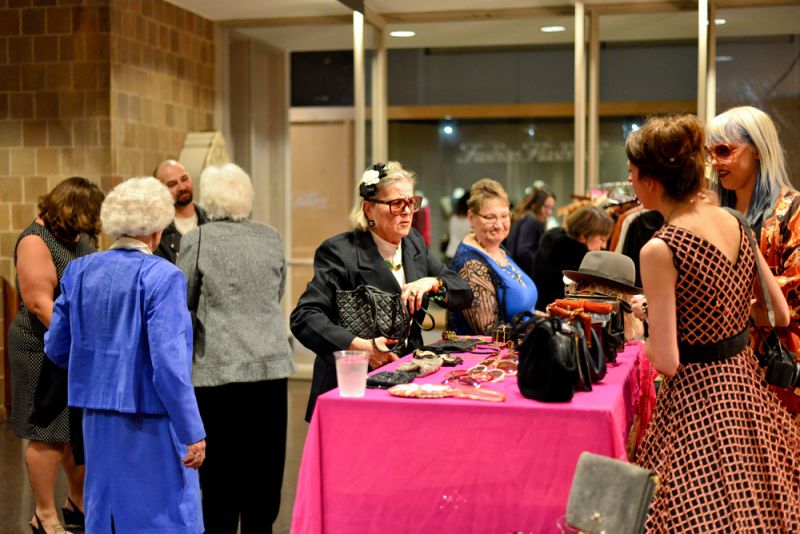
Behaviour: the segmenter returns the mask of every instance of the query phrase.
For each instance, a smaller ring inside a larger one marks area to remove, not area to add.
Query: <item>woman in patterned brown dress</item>
[[[34,532],[64,532],[56,511],[54,492],[59,464],[63,465],[70,486],[64,513],[66,522],[79,527],[83,517],[83,466],[76,465],[70,446],[70,424],[65,394],[63,407],[52,422],[42,427],[31,422],[37,385],[44,360],[44,335],[49,326],[54,302],[60,293],[59,279],[71,259],[96,251],[94,240],[100,231],[100,208],[104,195],[96,185],[84,178],[72,177],[61,182],[39,200],[39,215],[18,237],[14,257],[17,274],[17,291],[21,298],[20,308],[9,329],[9,350],[12,385],[12,430],[16,437],[29,440],[25,456],[30,481],[36,502],[35,515],[31,522]]]
[[[694,116],[653,118],[628,138],[626,148],[629,164],[629,180],[643,205],[664,214],[666,223],[641,250],[641,275],[649,307],[650,336],[645,349],[655,368],[665,376],[653,415],[637,457],[637,463],[658,473],[662,485],[654,498],[646,526],[648,532],[783,532],[800,533],[800,435],[788,412],[768,386],[749,343],[749,316],[761,324],[767,324],[762,292],[756,274],[756,261],[766,273],[767,265],[760,252],[755,258],[744,229],[732,214],[696,198],[704,183],[703,128]],[[789,308],[774,277],[767,275],[767,290],[772,300],[777,324],[785,326],[789,321]]]
[[[796,191],[790,182],[782,149],[774,123],[765,112],[750,106],[743,106],[730,109],[714,118],[708,126],[706,135],[714,173],[717,177],[717,192],[723,206],[732,207],[745,214],[760,240],[760,248],[790,307],[791,320],[787,327],[775,329],[782,344],[795,354],[800,356],[800,192]],[[794,415],[796,423],[800,424],[800,387],[793,390],[782,388],[777,390],[779,396]],[[756,348],[766,337],[770,328],[753,329]]]

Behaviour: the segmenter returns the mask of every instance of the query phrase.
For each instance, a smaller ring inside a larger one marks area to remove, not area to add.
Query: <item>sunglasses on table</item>
[[[391,200],[386,200],[370,199],[367,201],[379,204],[383,204],[389,206],[389,210],[392,215],[402,215],[407,207],[412,213],[418,212],[422,204],[423,197],[419,196],[413,196],[408,198],[399,198]]]
[[[478,368],[473,368],[469,370],[455,370],[445,374],[442,384],[453,384],[471,387],[479,388],[481,384],[488,382],[497,382],[501,381],[505,378],[506,373],[499,369],[488,369],[483,366],[475,366]]]
[[[747,147],[746,145],[733,146],[725,143],[721,143],[711,146],[706,146],[705,149],[706,157],[709,162],[713,159],[715,159],[719,162],[726,162],[732,160],[738,152]]]

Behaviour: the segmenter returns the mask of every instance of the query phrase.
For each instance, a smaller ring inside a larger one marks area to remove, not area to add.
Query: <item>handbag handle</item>
[[[568,309],[581,309],[589,313],[608,314],[612,312],[613,308],[610,303],[586,300],[584,299],[577,300],[563,299],[555,299],[554,304],[560,307]]]
[[[568,309],[560,306],[556,303],[552,303],[545,308],[549,314],[553,316],[565,319],[570,322],[579,319],[581,322],[585,332],[591,332],[591,316],[586,313],[583,308],[576,308]],[[586,339],[588,347],[591,348],[592,344],[591,336]]]
[[[595,290],[587,290],[582,290],[571,292],[566,295],[566,298],[577,298],[595,300],[611,300],[619,302],[621,310],[627,313],[632,313],[631,304],[621,297]]]
[[[196,315],[199,305],[200,293],[202,285],[202,275],[199,270],[199,256],[202,234],[202,226],[198,226],[198,239],[195,263],[192,287],[193,291],[191,294],[191,302],[187,302],[188,308],[192,314],[192,329],[195,330],[196,324]]]
[[[735,216],[744,229],[753,252],[760,283],[765,305],[767,309],[768,320],[772,328],[775,329],[775,315],[772,300],[766,287],[766,279],[761,267],[759,260],[759,255],[755,239],[752,230],[742,214],[734,209],[726,207],[725,209],[730,213]]]

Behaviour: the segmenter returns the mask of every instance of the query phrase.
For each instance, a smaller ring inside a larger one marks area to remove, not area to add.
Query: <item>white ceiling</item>
[[[251,25],[259,19],[318,17],[349,17],[351,11],[337,0],[169,0],[175,4],[215,21],[245,21],[237,31],[274,47],[291,51],[312,50],[352,49],[352,27],[349,23],[267,26]],[[409,29],[417,33],[408,39],[389,37],[388,48],[413,48],[505,46],[524,46],[572,43],[574,21],[572,15],[539,15],[507,19],[467,20],[444,22],[389,23],[389,30]],[[668,12],[628,14],[603,14],[600,18],[600,39],[605,42],[631,42],[653,40],[695,39],[697,35],[697,13],[693,11],[672,11]],[[726,19],[726,24],[717,27],[719,37],[800,35],[800,1],[787,5],[782,1],[768,7],[732,8],[718,9],[717,17]],[[379,14],[425,13],[433,10],[462,12],[559,6],[564,7],[570,0],[443,0],[433,3],[429,0],[369,0],[366,5]],[[564,25],[567,31],[560,33],[542,33],[539,27],[547,25]],[[586,0],[586,5],[620,4],[619,0]],[[638,0],[636,4],[656,3],[665,4],[662,0]],[[365,41],[368,47],[373,40],[369,25]]]

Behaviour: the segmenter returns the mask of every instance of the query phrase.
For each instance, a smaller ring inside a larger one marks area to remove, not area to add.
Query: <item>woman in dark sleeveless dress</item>
[[[631,184],[643,205],[664,215],[666,223],[641,250],[641,274],[649,309],[649,339],[646,345],[647,356],[664,378],[654,413],[637,456],[637,463],[656,472],[662,484],[655,496],[646,525],[648,532],[800,532],[800,435],[789,414],[768,385],[749,344],[749,320],[767,322],[763,294],[756,273],[756,261],[766,274],[766,288],[774,304],[775,320],[780,325],[788,325],[790,309],[759,251],[755,256],[744,229],[733,215],[697,198],[704,184],[703,128],[694,116],[653,118],[628,138],[626,146]]]
[[[56,511],[54,492],[59,463],[63,465],[69,482],[69,492],[64,509],[65,523],[80,527],[83,515],[83,467],[76,465],[70,446],[69,417],[64,394],[64,405],[57,417],[45,427],[36,426],[30,420],[34,410],[34,399],[44,358],[44,335],[49,326],[54,302],[60,292],[58,283],[67,264],[73,259],[96,251],[94,241],[100,231],[100,208],[104,195],[96,185],[84,178],[74,177],[62,181],[39,200],[39,216],[19,236],[14,253],[20,308],[9,329],[9,349],[12,385],[12,430],[17,437],[30,440],[26,452],[26,463],[36,503],[35,515],[31,523],[34,533],[63,531]]]

